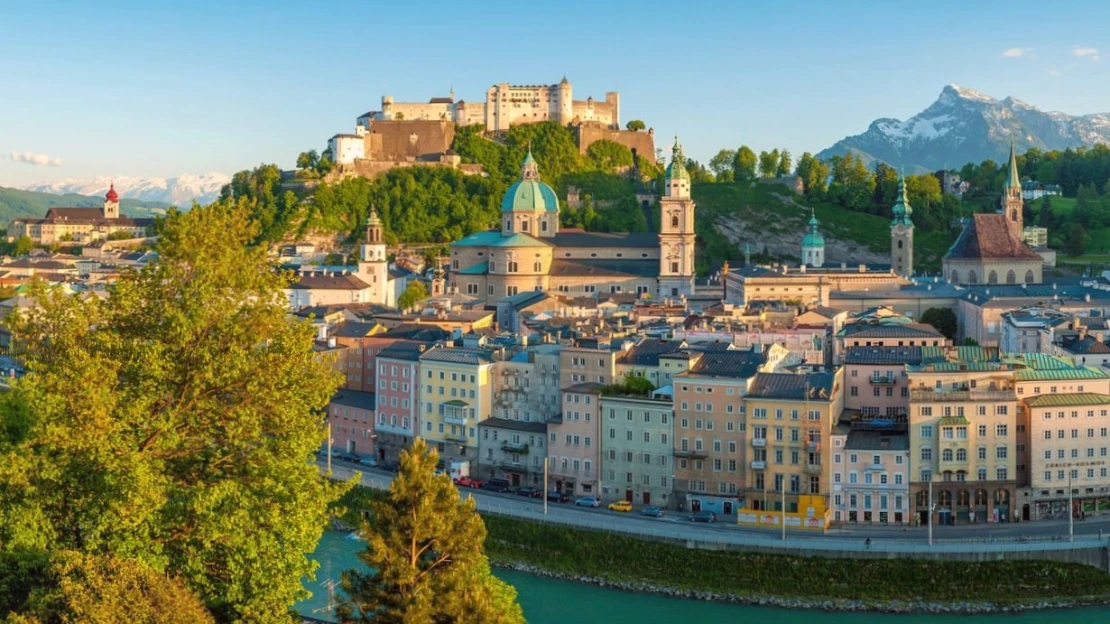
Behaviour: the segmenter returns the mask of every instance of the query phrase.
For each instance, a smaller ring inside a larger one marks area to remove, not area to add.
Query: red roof
[[[106,200],[110,202],[118,202],[118,193],[114,189],[114,183],[112,183],[109,190],[106,195]]]
[[[1040,256],[1031,250],[1010,227],[1005,215],[999,214],[981,213],[975,215],[950,249],[947,257],[954,259],[1012,259],[1031,260],[1040,259]]]

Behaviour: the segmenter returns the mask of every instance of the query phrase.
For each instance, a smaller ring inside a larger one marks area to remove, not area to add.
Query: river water
[[[517,588],[519,601],[529,624],[672,624],[683,621],[689,624],[741,622],[758,622],[762,624],[811,624],[815,612],[711,603],[605,589],[589,585],[553,580],[515,572],[497,571],[497,575]],[[1055,624],[1072,621],[1096,623],[1110,621],[1110,608],[1091,608],[1065,611],[1032,612],[1015,615],[982,616],[898,615],[843,613],[820,613],[821,624],[939,624],[953,622],[960,624]],[[327,620],[328,579],[337,580],[342,570],[360,566],[357,554],[366,544],[352,535],[328,532],[322,540],[314,556],[320,563],[316,582],[306,585],[313,597],[297,605],[297,611],[303,615]]]

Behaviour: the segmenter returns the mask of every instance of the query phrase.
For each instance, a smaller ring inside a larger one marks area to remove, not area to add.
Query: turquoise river
[[[815,612],[710,603],[604,589],[589,585],[547,579],[521,573],[499,571],[498,576],[514,585],[529,624],[649,624],[751,622],[762,624],[811,624]],[[1091,624],[1110,621],[1110,607],[991,616],[899,615],[845,613],[820,613],[820,624],[939,624],[944,621],[961,624],[1058,624],[1064,622],[1087,622]],[[328,601],[327,579],[337,579],[342,570],[360,565],[356,553],[366,545],[352,535],[327,533],[315,553],[320,565],[316,581],[305,585],[315,596],[297,605],[298,613],[322,620],[330,619],[326,613]]]

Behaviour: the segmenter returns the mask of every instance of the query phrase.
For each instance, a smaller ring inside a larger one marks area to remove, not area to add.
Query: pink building
[[[894,425],[883,419],[869,421],[862,419],[836,428],[831,437],[833,451],[831,460],[833,521],[839,523],[897,525],[910,523],[912,517],[909,489],[909,476],[910,464],[909,441],[904,418]]]
[[[328,418],[333,450],[365,456],[374,454],[375,393],[371,392],[364,392],[343,389],[335,394],[328,406]]]
[[[572,385],[562,391],[562,414],[548,422],[548,489],[563,492],[570,496],[599,496],[600,455],[601,441],[599,432],[600,392],[601,384],[589,382]]]
[[[374,364],[376,370],[377,400],[376,451],[380,462],[397,460],[401,452],[410,447],[418,427],[419,383],[419,358],[426,348],[426,344],[421,342],[396,340],[376,353]]]
[[[906,415],[909,401],[908,379],[905,372],[906,365],[919,365],[922,360],[922,346],[855,346],[846,348],[842,356],[845,388],[844,411],[867,417]]]

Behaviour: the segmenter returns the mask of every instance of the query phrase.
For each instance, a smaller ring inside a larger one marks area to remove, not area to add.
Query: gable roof
[[[368,284],[353,274],[336,274],[311,273],[300,275],[297,282],[288,287],[292,289],[321,290],[363,290],[369,288]]]
[[[747,350],[706,350],[694,365],[690,372],[699,375],[735,378],[749,378],[756,375],[760,366],[765,362],[762,352]]]
[[[1040,256],[1034,252],[1016,235],[1003,214],[980,213],[974,215],[950,249],[945,257],[951,259],[1001,259],[1042,260]]]
[[[754,398],[766,398],[796,400],[827,401],[831,400],[834,377],[832,373],[823,372],[806,374],[774,373],[758,373],[753,380],[747,396]]]
[[[686,344],[684,340],[666,340],[644,339],[633,346],[619,358],[620,363],[639,366],[658,366],[660,356],[685,348]]]

